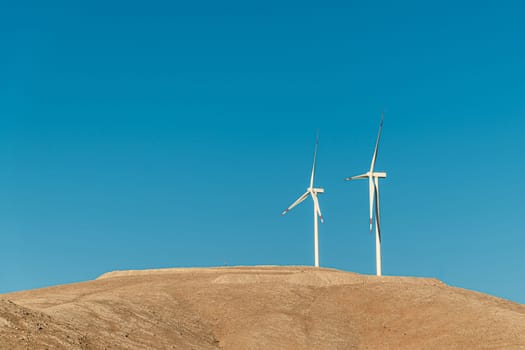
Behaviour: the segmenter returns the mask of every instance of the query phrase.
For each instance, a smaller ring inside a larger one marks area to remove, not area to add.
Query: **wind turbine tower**
[[[382,275],[381,244],[381,236],[380,213],[379,181],[379,178],[386,178],[386,172],[377,172],[374,170],[377,156],[384,118],[384,113],[382,113],[381,121],[374,151],[371,163],[370,169],[367,173],[360,175],[346,178],[345,180],[368,179],[369,181],[369,202],[370,216],[369,214],[370,234],[372,232],[374,217],[373,213],[375,208],[375,221],[376,255],[376,273],[378,277]]]
[[[320,208],[318,198],[318,194],[324,193],[324,188],[314,188],[314,180],[316,165],[316,159],[318,147],[318,134],[316,140],[313,163],[310,181],[310,184],[305,193],[301,196],[285,210],[283,211],[281,215],[285,215],[287,213],[293,208],[305,200],[309,196],[311,196],[313,203],[314,225],[314,247],[315,263],[315,267],[319,267],[319,250],[318,227],[318,218],[320,218],[322,224],[324,222],[323,217]]]

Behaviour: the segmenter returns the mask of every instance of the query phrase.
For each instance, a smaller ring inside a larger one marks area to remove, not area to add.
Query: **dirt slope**
[[[0,349],[525,349],[525,306],[471,291],[450,287],[434,279],[368,276],[334,270],[305,267],[235,267],[202,269],[175,269],[111,272],[94,281],[3,295],[0,301]]]

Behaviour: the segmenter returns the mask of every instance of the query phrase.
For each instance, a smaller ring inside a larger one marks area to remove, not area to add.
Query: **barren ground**
[[[335,270],[306,267],[233,267],[219,268],[172,269],[110,272],[93,281],[0,295],[0,349],[382,349],[525,349],[525,306],[487,295],[448,286],[435,279],[369,276]]]

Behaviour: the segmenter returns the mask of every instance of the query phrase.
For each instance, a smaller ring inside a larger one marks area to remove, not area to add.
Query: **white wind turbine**
[[[319,255],[318,232],[318,216],[323,224],[324,223],[319,204],[317,194],[320,193],[324,193],[324,188],[314,188],[314,179],[316,164],[316,158],[318,146],[318,135],[316,141],[312,171],[311,175],[310,184],[305,193],[301,196],[285,210],[283,211],[281,215],[284,215],[288,212],[293,208],[302,202],[310,195],[313,201],[314,207],[314,240],[315,262],[315,267],[319,267]]]
[[[384,116],[382,112],[382,116],[374,152],[373,155],[370,169],[367,173],[360,175],[346,178],[345,180],[349,180],[364,179],[368,178],[369,182],[369,194],[370,216],[370,233],[372,233],[373,215],[374,202],[375,204],[375,220],[376,242],[376,272],[377,276],[382,276],[381,246],[381,237],[380,214],[379,191],[379,178],[386,178],[386,172],[375,172],[374,169],[377,156],[379,143],[381,135]]]

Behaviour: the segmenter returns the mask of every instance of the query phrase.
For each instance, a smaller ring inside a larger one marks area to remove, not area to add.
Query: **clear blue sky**
[[[172,2],[93,1],[85,2],[21,2],[0,4],[0,204],[0,293],[92,279],[109,270],[165,267],[268,264],[313,265],[312,203],[307,201],[282,218],[279,213],[308,187],[316,128],[321,131],[316,184],[327,189],[319,200],[327,223],[320,227],[321,265],[366,274],[375,273],[374,240],[368,233],[368,190],[366,181],[347,183],[342,179],[368,170],[382,109],[386,114],[377,170],[388,171],[388,178],[381,182],[384,274],[437,277],[448,284],[481,291],[525,303],[525,231],[523,227],[525,96],[525,9],[520,2],[447,1],[431,2],[350,1]]]

